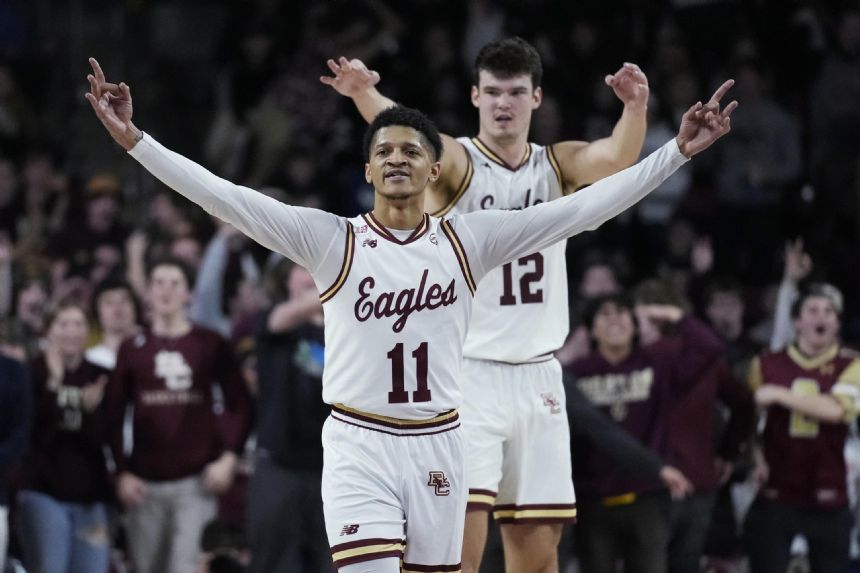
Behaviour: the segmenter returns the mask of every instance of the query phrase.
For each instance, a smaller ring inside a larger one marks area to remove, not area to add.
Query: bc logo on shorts
[[[540,393],[544,405],[550,407],[550,414],[557,414],[561,412],[561,404],[559,400],[555,397],[553,393]]]
[[[438,496],[448,496],[450,493],[450,483],[445,475],[443,471],[429,471],[429,477],[428,486],[433,486],[435,489],[434,493]]]

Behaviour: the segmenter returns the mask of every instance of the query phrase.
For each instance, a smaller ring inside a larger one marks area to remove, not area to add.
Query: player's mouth
[[[827,333],[827,329],[825,325],[819,325],[815,326],[814,331],[817,335],[822,336],[826,334]]]
[[[501,114],[495,117],[496,123],[505,126],[509,125],[513,120],[513,116],[508,114]]]
[[[392,169],[384,174],[384,180],[397,182],[398,181],[405,181],[409,180],[409,175],[408,171],[401,169]]]

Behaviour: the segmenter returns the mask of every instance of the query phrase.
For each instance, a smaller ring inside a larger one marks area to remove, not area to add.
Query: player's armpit
[[[561,178],[562,190],[564,195],[572,193],[580,188],[601,178],[591,174],[595,166],[591,164],[593,160],[588,157],[587,148],[593,144],[583,141],[564,141],[555,143],[548,148],[553,167]]]
[[[443,154],[441,160],[442,167],[439,179],[428,186],[428,191],[425,196],[425,211],[435,216],[443,216],[451,210],[466,190],[471,182],[472,166],[470,157],[464,146],[454,138],[445,134],[440,134],[443,142]]]

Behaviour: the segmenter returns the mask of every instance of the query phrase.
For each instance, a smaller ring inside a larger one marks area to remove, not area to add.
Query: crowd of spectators
[[[386,96],[424,111],[448,134],[478,131],[469,98],[471,63],[484,42],[518,34],[537,46],[545,67],[544,102],[533,118],[531,139],[538,143],[608,136],[620,106],[602,79],[626,61],[636,62],[648,76],[651,93],[645,155],[672,136],[683,108],[732,76],[737,82],[731,97],[740,101],[731,134],[628,212],[596,231],[569,240],[571,335],[557,356],[568,366],[592,352],[587,302],[657,279],[666,287],[666,299],[644,300],[677,304],[709,324],[726,345],[726,375],[742,380],[755,353],[789,343],[779,300],[805,281],[827,281],[844,292],[840,337],[850,347],[860,341],[860,4],[851,1],[687,0],[600,2],[449,0],[286,2],[128,2],[106,10],[97,2],[53,3],[12,0],[0,6],[0,354],[0,552],[5,538],[5,508],[11,507],[11,555],[44,555],[44,523],[65,519],[88,534],[63,554],[91,572],[108,560],[120,571],[129,545],[124,527],[153,528],[161,517],[121,510],[140,506],[143,499],[221,496],[218,508],[196,508],[197,527],[217,515],[199,537],[202,570],[237,571],[248,561],[249,536],[272,537],[272,525],[247,527],[247,482],[287,488],[282,497],[251,497],[252,516],[277,521],[285,535],[305,538],[285,570],[326,570],[324,546],[307,534],[320,528],[282,520],[319,507],[309,501],[321,462],[313,437],[325,414],[311,382],[319,379],[322,357],[320,311],[304,275],[290,264],[190,205],[150,177],[103,136],[84,99],[87,56],[97,56],[111,76],[122,76],[134,90],[136,120],[143,129],[224,177],[288,202],[352,216],[372,206],[372,190],[364,181],[359,140],[365,124],[350,102],[319,82],[330,57],[359,58],[381,74]],[[153,341],[163,346],[165,376],[188,395],[184,407],[205,405],[215,417],[197,411],[203,423],[164,432],[172,447],[159,454],[145,432],[141,403],[124,424],[125,406],[165,398],[136,390],[134,355]],[[177,319],[218,333],[202,345],[213,359],[190,365],[173,361]],[[141,478],[127,462],[143,455],[183,461]],[[738,538],[716,541],[721,530],[712,523],[715,563],[743,555]],[[282,405],[255,416],[261,432],[248,438],[248,395]],[[739,495],[714,485],[714,519],[735,512]],[[188,375],[207,364],[212,387],[188,389]],[[162,293],[186,283],[188,312],[164,308],[185,295]],[[203,474],[206,492],[185,492],[183,479]],[[157,492],[146,479],[174,481],[180,490]],[[271,377],[296,379],[296,389],[285,396]],[[121,368],[123,387],[110,387],[110,370]],[[157,269],[166,269],[179,285],[167,286]],[[58,440],[45,427],[77,436]],[[25,457],[24,425],[33,427]],[[281,416],[303,421],[277,427]],[[737,469],[730,479],[742,483],[747,475]]]

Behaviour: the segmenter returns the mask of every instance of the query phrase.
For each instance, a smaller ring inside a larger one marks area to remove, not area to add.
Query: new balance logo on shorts
[[[448,496],[450,493],[450,484],[443,471],[429,471],[429,477],[428,486],[433,486],[435,489],[434,493],[438,496]]]
[[[359,524],[348,524],[343,527],[340,533],[340,536],[356,534],[359,528]]]
[[[543,393],[540,395],[543,400],[543,405],[550,407],[550,414],[557,414],[561,412],[561,404],[559,400],[555,397],[553,393]]]

